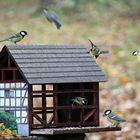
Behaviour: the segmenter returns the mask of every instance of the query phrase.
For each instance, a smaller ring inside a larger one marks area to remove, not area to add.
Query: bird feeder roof
[[[92,82],[102,82],[107,80],[104,74],[93,58],[88,52],[86,48],[82,45],[15,45],[11,46],[5,46],[2,51],[7,51],[10,56],[21,73],[21,74],[26,80],[29,84],[46,84],[65,83],[71,83]]]

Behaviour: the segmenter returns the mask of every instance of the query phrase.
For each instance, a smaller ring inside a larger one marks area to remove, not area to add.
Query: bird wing
[[[53,19],[58,20],[58,18],[55,12],[53,12],[55,11],[51,12],[50,16],[52,20]]]
[[[18,38],[22,36],[18,33],[16,34],[15,34],[11,36],[10,37],[0,41],[1,42],[6,41],[10,41],[16,38]]]
[[[127,121],[116,114],[115,113],[111,114],[113,113],[109,114],[109,117],[113,120],[121,121],[122,122]]]
[[[91,51],[93,55],[99,55],[100,53],[100,49],[96,47],[93,47]]]
[[[59,28],[60,30],[61,25],[60,21],[59,21],[55,12],[52,12],[50,16],[51,19],[55,24],[58,30]]]
[[[109,52],[108,50],[103,50],[99,52],[101,53],[100,54],[110,53]]]
[[[22,36],[18,33],[16,34],[15,34],[6,39],[7,40],[12,40],[12,39],[21,37]]]
[[[49,22],[52,22],[50,15],[50,11],[49,13],[46,9],[43,9],[44,13],[46,17]]]

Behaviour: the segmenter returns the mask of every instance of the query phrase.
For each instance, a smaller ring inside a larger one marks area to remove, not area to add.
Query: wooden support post
[[[1,81],[4,81],[4,72],[5,71],[1,70]]]
[[[80,113],[80,124],[84,123],[83,122],[84,110],[82,105],[81,108],[82,106]],[[84,93],[82,92],[83,86],[82,82],[81,84],[80,82],[80,87],[79,87],[81,92],[80,95],[82,97],[84,97]]]
[[[7,61],[8,65],[7,63],[8,67],[12,67],[11,66],[10,60],[11,62],[10,57],[8,54],[8,63]]]
[[[31,127],[33,123],[33,98],[32,93],[33,95],[32,85],[28,85],[28,116],[29,130],[29,134],[30,136],[30,132],[32,128]]]
[[[16,70],[13,70],[13,80],[16,81]]]
[[[58,99],[57,94],[54,94],[53,100],[54,114],[54,123],[57,127],[58,123],[58,113],[57,115],[58,110],[56,108],[58,105]],[[54,85],[53,89],[55,93],[57,90],[57,85]]]
[[[100,123],[99,116],[99,83],[93,83],[94,90],[98,91],[95,93],[94,92],[94,96],[93,99],[94,97],[93,102],[96,110],[94,116],[94,121],[96,126],[99,126],[99,121]]]
[[[43,107],[42,112],[42,117],[43,121],[44,121],[48,120],[46,118],[46,93],[44,92],[46,89],[46,85],[44,83],[42,86],[42,92],[43,90],[42,97],[42,109]]]
[[[67,119],[68,125],[72,124],[71,123],[71,109],[69,109],[65,112],[68,114],[65,114]],[[70,98],[70,93],[67,93],[66,99],[64,100],[66,100],[69,105],[70,103],[69,104]]]

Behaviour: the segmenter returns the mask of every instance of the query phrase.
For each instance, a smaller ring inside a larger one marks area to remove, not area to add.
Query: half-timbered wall
[[[31,129],[40,128],[58,127],[67,126],[90,126],[88,125],[98,126],[99,124],[99,87],[98,82],[94,82],[96,83],[79,83],[67,84],[41,85],[30,85],[29,88],[29,121],[30,131]],[[89,101],[87,105],[72,105],[72,99],[79,96],[85,98]]]
[[[28,120],[27,115],[28,117],[27,113],[28,109],[28,88],[27,84],[23,83],[0,83],[0,112],[4,112],[2,111],[8,112],[16,118],[17,123],[24,124],[25,124],[29,121],[26,120]]]
[[[78,126],[84,126],[91,125],[98,126],[99,124],[99,119],[98,117],[99,113],[98,92],[99,94],[98,87],[98,82],[94,83],[80,83],[62,84],[58,84],[56,85],[57,89],[57,91],[62,91],[62,93],[58,94],[58,98],[57,105],[61,108],[59,109],[58,110],[58,120],[59,124],[63,125]],[[78,105],[76,104],[72,105],[72,99],[76,98],[74,97],[82,97],[87,99],[88,101],[87,105]]]
[[[28,122],[27,116],[28,106],[28,99],[27,101],[28,95],[28,87],[23,78],[18,68],[15,64],[15,63],[10,56],[7,51],[3,51],[1,52],[0,63],[0,111],[4,111],[8,112],[14,116],[16,118],[17,122],[17,123],[24,124]]]

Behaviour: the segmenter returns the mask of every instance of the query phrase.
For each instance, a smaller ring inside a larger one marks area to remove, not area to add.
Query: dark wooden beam
[[[26,89],[22,103],[21,107],[22,106],[24,106],[24,102],[26,98],[26,96],[28,93],[28,89],[24,88],[24,91]],[[28,96],[27,95],[27,97],[28,97]]]
[[[26,82],[23,80],[0,80],[1,83],[13,83],[22,82]],[[3,79],[3,74],[2,77]]]
[[[54,114],[53,113],[54,119],[54,123],[57,127],[58,121],[58,114],[57,113],[58,111],[56,107],[58,106],[58,98],[56,94],[55,93],[53,100]],[[57,84],[54,84],[53,90],[55,91],[53,92],[57,92]]]
[[[42,118],[45,122],[46,120],[46,108],[45,110],[46,106],[46,92],[43,92],[42,95],[42,106],[44,109],[42,111]],[[46,90],[46,85],[44,83],[42,86],[42,91]]]
[[[13,70],[13,80],[16,81],[16,70]]]
[[[84,111],[83,105],[81,106],[80,117],[80,122],[82,125],[83,121]],[[83,97],[84,97],[84,92],[83,91],[84,87],[83,89],[83,83],[80,83],[80,88],[79,86],[81,93],[80,91],[80,96]]]
[[[83,106],[79,105],[80,106],[76,105],[74,106],[62,106],[48,107],[35,107],[31,108],[34,110],[38,110],[51,109],[58,109],[56,110],[63,109],[69,109],[67,110],[72,109],[82,109],[80,108],[87,109],[94,109],[95,107],[96,106],[88,105],[81,105]]]
[[[96,111],[93,117],[93,119],[97,126],[99,126],[99,121],[100,123],[99,116],[99,83],[97,82],[92,84],[94,85],[93,86],[94,90],[98,91],[92,95],[94,95],[93,98],[93,102],[96,109]]]
[[[4,78],[4,72],[5,71],[1,70],[1,82],[3,82]]]
[[[33,114],[32,116],[33,112],[33,109],[32,111],[33,106],[33,102],[32,93],[32,85],[28,85],[28,116],[29,130],[29,136],[32,129],[33,119]]]
[[[32,116],[36,118],[42,125],[44,128],[47,124],[45,120],[44,120],[35,113],[32,113]]]
[[[17,68],[15,67],[2,67],[4,68],[0,68],[0,70],[17,70]]]
[[[31,135],[51,135],[66,134],[72,134],[87,133],[95,133],[99,132],[114,131],[121,131],[121,127],[80,127],[82,128],[78,127],[70,127],[72,128],[68,127],[64,127],[66,128],[56,128],[58,129],[54,128],[44,129],[39,129],[33,130],[31,131]]]
[[[53,90],[43,90],[33,91],[33,93],[40,93],[44,92],[48,93],[52,93],[52,92],[56,94],[67,93],[82,93],[80,92],[88,93],[92,93],[96,92],[94,93],[98,92],[98,91],[91,89],[85,89],[79,90],[81,89],[75,90],[69,89],[67,90],[55,90],[57,91]]]
[[[84,118],[83,121],[84,123],[86,121],[95,113],[96,109],[94,109],[91,111],[82,118]]]
[[[33,99],[34,98],[42,97],[42,94],[38,95],[33,95]],[[44,95],[44,98],[49,97],[53,97],[55,95]]]
[[[8,56],[8,67],[12,66],[11,65],[10,60],[11,62],[9,54]]]

